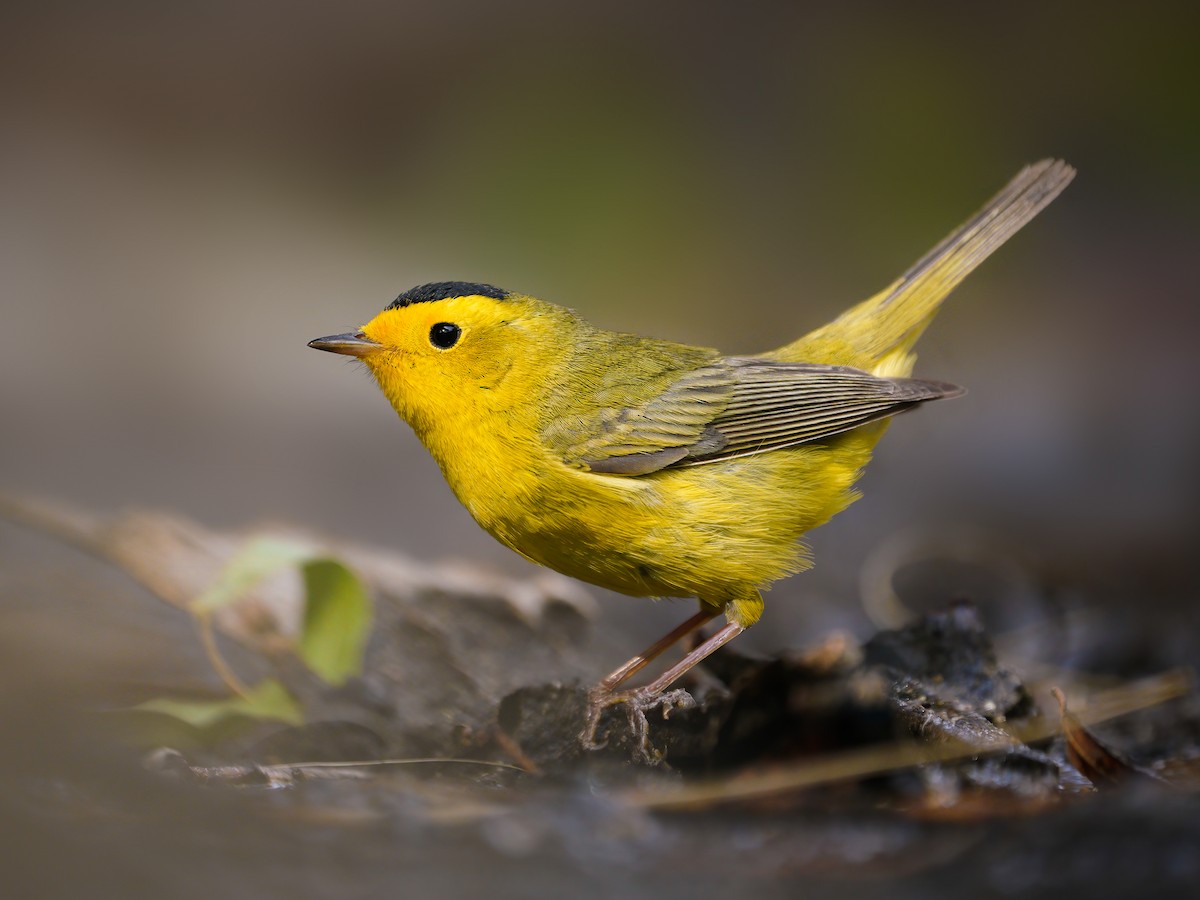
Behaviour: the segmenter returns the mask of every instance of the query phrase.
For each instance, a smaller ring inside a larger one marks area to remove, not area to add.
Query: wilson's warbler
[[[600,708],[615,702],[627,703],[645,744],[645,709],[687,701],[682,691],[664,692],[685,671],[760,619],[763,588],[811,565],[799,538],[856,500],[853,486],[892,415],[962,391],[951,384],[907,377],[915,364],[912,347],[952,288],[1059,194],[1075,173],[1066,163],[1049,159],[1024,169],[988,204],[886,289],[796,342],[755,357],[727,357],[714,350],[597,329],[564,307],[483,284],[452,282],[421,285],[402,294],[358,332],[319,338],[308,346],[362,359],[395,409],[433,454],[455,494],[481,526],[520,555],[563,573],[631,596],[699,598],[700,612],[598,684],[584,741],[591,743]],[[645,688],[615,694],[614,688],[667,648],[723,611],[727,624]]]

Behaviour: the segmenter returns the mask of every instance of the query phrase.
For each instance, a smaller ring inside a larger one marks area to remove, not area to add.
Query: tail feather
[[[794,359],[825,343],[834,342],[877,361],[891,375],[901,375],[911,370],[912,358],[908,353],[951,290],[982,262],[1059,195],[1076,174],[1073,168],[1061,160],[1044,160],[1024,168],[980,210],[924,256],[888,288],[845,312],[837,319],[776,353],[782,359]]]

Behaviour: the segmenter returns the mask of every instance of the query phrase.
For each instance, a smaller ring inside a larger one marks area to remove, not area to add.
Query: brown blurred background
[[[360,370],[304,348],[307,339],[361,324],[407,286],[443,278],[486,281],[568,304],[602,325],[749,353],[783,342],[886,284],[1030,160],[1061,155],[1081,172],[1064,196],[964,285],[924,340],[918,373],[966,384],[971,393],[897,422],[863,483],[866,498],[814,537],[818,568],[774,590],[760,647],[802,643],[831,623],[857,626],[858,573],[881,544],[899,532],[978,534],[1118,606],[1167,607],[1193,595],[1199,431],[1196,286],[1200,144],[1195,13],[1151,5],[1110,13],[1076,4],[849,3],[818,11],[807,4],[595,3],[215,3],[6,3],[0,15],[0,489],[51,496],[101,510],[136,505],[174,509],[218,528],[279,519],[425,557],[464,556],[519,573],[526,565],[479,530],[452,497],[432,462]],[[607,614],[652,633],[679,619],[685,609],[613,597]]]
[[[738,643],[767,650],[811,644],[838,626],[871,633],[859,597],[912,553],[961,561],[897,572],[896,584],[912,606],[972,596],[1007,629],[1073,609],[1100,613],[1118,661],[1073,658],[1060,630],[1039,628],[1043,660],[1129,677],[1197,659],[1200,317],[1194,268],[1200,249],[1200,14],[1183,4],[748,3],[646,2],[196,2],[9,0],[0,7],[0,488],[109,512],[132,506],[166,508],[220,529],[278,520],[428,559],[456,556],[520,575],[532,569],[474,526],[422,448],[359,368],[305,348],[308,339],[360,325],[405,288],[434,279],[482,280],[570,305],[601,325],[749,353],[782,343],[887,284],[1031,160],[1060,155],[1080,170],[1068,192],[961,287],[922,342],[918,373],[967,385],[969,395],[897,420],[863,481],[864,499],[813,536],[817,568],[774,589],[763,624]],[[502,847],[481,853],[471,830],[427,835],[371,791],[362,809],[384,809],[383,828],[293,828],[246,813],[245,795],[182,789],[138,770],[137,753],[104,738],[90,712],[199,682],[220,691],[189,622],[112,567],[3,520],[0,527],[0,867],[12,896],[389,897],[403,883],[417,896],[729,896],[724,883],[617,865],[628,850],[573,801],[546,834],[587,833],[555,864]],[[603,595],[602,620],[629,650],[681,620],[692,607]],[[1163,839],[1117,812],[1114,838],[1094,851],[1115,860],[1139,833],[1129,873],[1163,872],[1143,845],[1193,858],[1194,840]],[[759,896],[795,896],[794,885],[753,881],[753,846],[722,820],[716,838],[751,862],[724,879]],[[855,895],[932,897],[952,883],[938,868],[908,893],[859,877],[873,850],[852,858]],[[1041,852],[1045,871],[1072,871],[1022,819],[1011,833],[1033,835],[998,877],[1007,890],[1026,859]],[[1069,841],[1091,810],[1045,826]],[[968,858],[958,872],[977,897],[980,866]]]

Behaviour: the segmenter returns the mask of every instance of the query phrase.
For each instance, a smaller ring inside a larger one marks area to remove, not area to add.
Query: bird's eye
[[[429,336],[430,342],[439,349],[449,349],[455,345],[461,336],[461,331],[460,327],[451,323],[442,322],[432,325]]]

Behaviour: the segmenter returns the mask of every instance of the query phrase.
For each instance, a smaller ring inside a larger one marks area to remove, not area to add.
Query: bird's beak
[[[309,347],[329,352],[363,358],[381,346],[377,343],[369,339],[361,332],[332,335],[315,339],[308,343]]]

